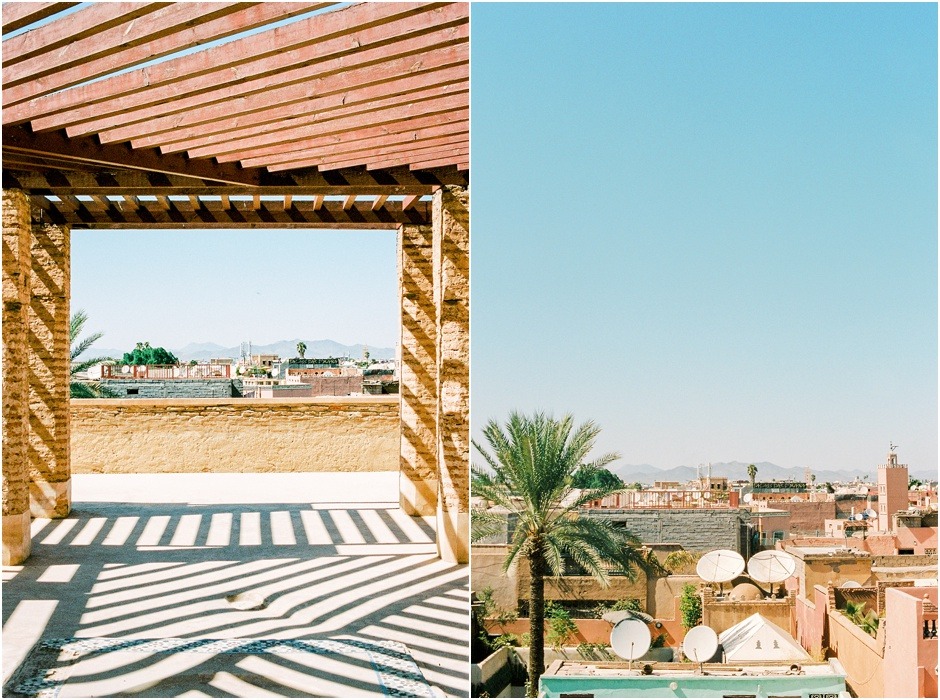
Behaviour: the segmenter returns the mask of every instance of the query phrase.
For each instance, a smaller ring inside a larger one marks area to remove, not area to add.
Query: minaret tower
[[[882,532],[893,532],[892,516],[897,512],[907,510],[908,504],[908,487],[909,483],[908,466],[899,464],[895,450],[897,446],[891,443],[887,457],[887,463],[878,466],[878,529]]]

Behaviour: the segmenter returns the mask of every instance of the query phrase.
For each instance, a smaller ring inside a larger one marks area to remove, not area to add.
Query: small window
[[[899,549],[898,552],[899,555],[913,555],[914,553],[914,549]]]
[[[139,388],[129,388],[127,389],[126,390],[126,395],[139,395]]]

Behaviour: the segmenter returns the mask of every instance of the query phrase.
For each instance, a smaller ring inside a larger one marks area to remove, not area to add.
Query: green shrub
[[[686,584],[681,591],[680,600],[680,611],[682,615],[682,624],[684,628],[689,629],[701,623],[702,619],[702,610],[701,599],[695,586],[691,584]]]

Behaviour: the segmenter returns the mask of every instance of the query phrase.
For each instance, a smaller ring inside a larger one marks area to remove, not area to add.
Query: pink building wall
[[[901,698],[936,697],[938,692],[937,670],[937,639],[924,639],[922,632],[924,620],[937,620],[936,608],[939,590],[935,587],[912,587],[908,588],[890,588],[885,592],[886,618],[884,664],[886,669],[893,669],[884,675],[884,696]],[[924,612],[925,597],[933,606],[933,612]]]
[[[828,646],[828,617],[827,613],[828,605],[828,589],[820,585],[815,585],[806,598],[796,597],[795,613],[797,622],[797,632],[795,636],[802,646],[812,655],[820,653],[823,648]]]

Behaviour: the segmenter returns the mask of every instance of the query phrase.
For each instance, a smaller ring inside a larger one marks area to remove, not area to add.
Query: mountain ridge
[[[750,463],[757,467],[756,481],[786,480],[803,482],[805,478],[805,467],[784,467],[768,462],[748,462],[732,461],[712,463],[711,467],[713,476],[725,476],[731,480],[748,479],[747,468]],[[635,465],[626,464],[610,469],[626,483],[638,482],[649,483],[656,481],[676,481],[683,482],[693,479],[697,476],[697,468],[683,465],[666,469],[647,464]],[[850,481],[857,477],[868,475],[870,481],[876,480],[877,464],[863,469],[855,470],[811,469],[811,473],[816,475],[816,483],[821,484],[827,481]],[[928,470],[911,469],[909,473],[911,477],[923,480],[935,479],[936,475]],[[707,466],[701,469],[703,475],[707,472]]]
[[[370,355],[373,359],[393,359],[397,356],[395,348],[379,347],[360,343],[348,345],[330,339],[310,340],[296,338],[291,340],[282,340],[267,344],[251,344],[251,354],[276,354],[283,358],[297,357],[296,343],[303,341],[306,346],[305,357],[311,358],[324,357],[342,357],[361,358],[364,349],[368,348]],[[181,348],[167,348],[183,362],[194,360],[201,361],[222,357],[240,357],[241,346],[228,347],[212,342],[192,342]],[[100,348],[92,347],[82,357],[108,356],[119,360],[125,352],[129,352],[132,348],[121,350],[114,348]]]

